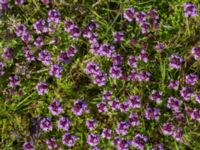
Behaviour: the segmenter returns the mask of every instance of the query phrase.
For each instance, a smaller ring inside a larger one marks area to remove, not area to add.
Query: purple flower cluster
[[[54,99],[52,103],[48,106],[48,108],[51,112],[53,115],[58,116],[63,110],[63,109],[61,105],[59,100],[55,99]]]
[[[88,62],[86,66],[86,74],[90,75],[93,80],[93,83],[98,85],[99,86],[104,86],[106,83],[106,78],[107,80],[106,74],[101,71],[98,64],[94,62]]]
[[[51,55],[48,51],[44,50],[43,50],[39,53],[38,60],[40,61],[46,66],[50,65],[51,63],[51,59],[52,61]]]
[[[116,133],[119,134],[124,135],[122,136],[127,135],[128,131],[128,130],[130,126],[129,122],[122,121],[117,123]]]
[[[0,62],[0,76],[1,76],[5,73],[4,70],[4,66],[5,66],[3,62]]]
[[[158,120],[160,116],[160,109],[157,108],[153,108],[149,107],[145,109],[144,114],[146,119],[149,120]]]
[[[23,145],[23,150],[35,150],[34,145],[32,141],[28,141],[30,142],[25,142]]]
[[[24,0],[15,0],[14,4],[17,5],[21,5],[26,1]]]
[[[97,146],[99,142],[100,138],[100,135],[95,134],[91,133],[92,134],[88,134],[87,139],[87,143],[91,146]]]
[[[54,64],[52,65],[51,65],[49,73],[50,76],[55,76],[56,78],[60,78],[62,73],[64,70],[62,66],[58,64]]]
[[[170,67],[176,69],[180,69],[181,67],[181,65],[183,62],[184,61],[183,58],[182,59],[179,55],[175,54],[172,54],[170,58],[169,68]]]
[[[180,141],[182,139],[183,135],[183,133],[181,129],[176,127],[171,123],[167,122],[168,123],[164,123],[162,127],[162,131],[164,135],[170,135],[171,136],[178,141]]]
[[[46,145],[47,143],[48,149],[56,149],[58,146],[56,142],[56,141],[55,137],[53,137],[45,141]]]
[[[91,131],[96,127],[97,123],[94,119],[89,119],[91,120],[87,120],[86,123],[87,128]]]
[[[58,122],[58,128],[60,129],[64,129],[62,130],[68,131],[70,127],[71,121],[67,118],[62,116],[62,118],[61,116]]]
[[[37,34],[45,33],[48,32],[48,29],[46,25],[46,21],[44,19],[40,19],[38,20],[33,24],[33,28],[34,28]]]
[[[194,56],[195,60],[198,60],[200,57],[200,46],[196,47],[193,47],[192,50],[192,55]]]
[[[76,24],[75,25],[73,21],[69,21],[65,20],[64,22],[65,26],[65,30],[70,36],[70,37],[75,39],[79,37],[81,34],[81,32]]]
[[[184,11],[185,17],[193,17],[197,16],[197,6],[190,2],[186,2],[185,4],[184,2]]]
[[[139,149],[143,149],[148,139],[147,138],[147,137],[141,134],[136,134],[132,142],[132,146]]]
[[[87,110],[87,106],[85,102],[84,102],[80,99],[78,99],[78,100],[74,102],[72,109],[73,114],[76,116],[80,116]]]
[[[199,122],[200,122],[200,110],[196,108],[194,108],[186,107],[185,109],[187,114],[193,119]]]
[[[2,57],[6,59],[7,60],[11,60],[14,56],[14,52],[12,48],[3,48],[3,50]]]
[[[59,23],[60,21],[60,19],[61,15],[59,11],[55,9],[51,9],[50,11],[49,9],[48,16],[48,22]]]
[[[78,139],[78,137],[69,133],[65,133],[62,137],[62,143],[68,147],[72,147],[76,144],[75,143]]]
[[[158,26],[159,17],[158,13],[156,9],[150,10],[146,12],[138,12],[133,8],[128,8],[123,14],[124,18],[128,20],[130,22],[131,22],[135,19],[136,21],[139,25],[141,29],[141,31],[143,34],[147,33],[147,32],[151,27],[150,21],[151,22],[153,22],[152,26],[153,28],[157,28]]]
[[[52,131],[53,129],[53,127],[52,122],[50,118],[44,118],[40,120],[40,125],[39,123],[41,130],[42,130],[46,132],[47,131]]]
[[[18,37],[21,37],[21,40],[27,44],[28,43],[32,40],[32,36],[28,31],[27,25],[26,27],[24,24],[21,24],[15,27],[15,32]]]
[[[153,90],[150,96],[148,97],[153,101],[154,101],[158,103],[162,102],[161,101],[162,92],[160,91]]]
[[[20,81],[18,76],[16,75],[12,75],[9,77],[9,81],[8,86],[10,87],[14,87],[19,85]]]
[[[43,82],[39,82],[36,86],[36,90],[37,89],[39,95],[41,95],[47,93],[48,93],[48,87],[47,83]]]

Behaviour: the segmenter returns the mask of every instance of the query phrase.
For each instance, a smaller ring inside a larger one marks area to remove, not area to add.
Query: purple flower
[[[35,150],[34,146],[32,141],[28,142],[25,142],[23,145],[23,150]]]
[[[130,104],[128,100],[123,102],[119,105],[119,108],[122,113],[123,112],[127,112],[129,109],[129,104]]]
[[[86,66],[86,74],[93,75],[97,73],[99,69],[99,65],[95,62],[88,62]]]
[[[195,94],[195,99],[200,105],[200,92],[199,92]]]
[[[128,122],[122,121],[117,123],[116,133],[119,134],[124,135],[122,136],[127,135],[129,127],[130,127],[130,124]]]
[[[80,99],[78,99],[78,100],[74,102],[72,109],[73,114],[77,116],[81,116],[86,109],[87,107],[86,103],[85,103]]]
[[[61,105],[59,100],[55,99],[54,99],[52,103],[48,106],[48,108],[51,112],[52,114],[56,116],[60,114],[63,110],[63,109]]]
[[[112,135],[112,130],[107,128],[104,128],[101,135],[102,137],[108,140],[110,140]]]
[[[7,60],[11,60],[13,58],[14,54],[14,53],[13,49],[9,48],[3,48],[3,50],[2,57],[6,59]]]
[[[120,67],[116,66],[111,66],[109,71],[110,77],[111,78],[118,79],[122,77],[122,71]]]
[[[141,107],[140,102],[140,96],[138,95],[131,95],[128,100],[129,102],[129,107],[134,109],[135,108],[140,108]]]
[[[191,116],[191,118],[196,120],[200,122],[200,110],[195,108],[196,109],[193,109]]]
[[[195,84],[197,83],[199,78],[198,75],[197,75],[193,73],[190,73],[192,74],[186,75],[185,80],[186,84],[196,85]]]
[[[179,128],[175,129],[175,130],[172,135],[175,139],[176,141],[180,141],[182,139],[183,135],[183,133],[181,129]]]
[[[9,77],[9,81],[8,86],[10,87],[14,87],[18,85],[19,85],[20,81],[18,76],[16,75],[12,75]]]
[[[37,21],[33,24],[33,28],[35,29],[37,34],[46,33],[48,30],[47,26],[46,28],[46,23],[44,19],[41,19]]]
[[[136,68],[137,68],[137,64],[138,60],[135,56],[131,55],[130,54],[128,61],[128,65],[133,67]]]
[[[130,144],[132,143],[128,140],[121,139],[117,139],[115,146],[116,145],[117,146],[117,150],[129,150],[130,148]]]
[[[138,114],[132,113],[130,113],[129,118],[129,123],[134,127],[140,124],[139,118]]]
[[[91,131],[96,127],[97,123],[94,119],[89,119],[91,120],[87,120],[86,123],[87,128]]]
[[[103,95],[102,99],[103,101],[107,101],[111,99],[112,93],[111,91],[103,91]]]
[[[100,45],[97,41],[96,43],[92,43],[90,47],[90,51],[93,55],[97,56],[100,55]]]
[[[4,70],[4,66],[5,66],[3,62],[0,62],[0,76],[4,74],[5,73]]]
[[[41,0],[41,2],[45,4],[49,4],[49,0]]]
[[[192,53],[196,61],[197,60],[200,58],[200,46],[196,47],[193,47],[192,49]]]
[[[35,39],[34,44],[35,46],[40,47],[44,45],[43,39],[44,38],[40,36]]]
[[[115,44],[117,42],[119,42],[124,40],[124,32],[122,31],[118,31],[120,32],[114,32],[113,34]]]
[[[17,5],[21,5],[26,1],[24,0],[15,0],[14,4]]]
[[[144,81],[148,82],[150,79],[151,75],[152,74],[146,71],[141,70],[139,74],[137,75],[137,79],[140,81]]]
[[[35,61],[35,58],[32,52],[28,50],[26,50],[25,52],[24,50],[24,54],[25,56],[27,61],[32,62],[30,61]]]
[[[60,21],[60,19],[61,15],[59,11],[55,9],[51,9],[50,11],[49,9],[48,16],[48,22],[50,22],[59,23]]]
[[[56,141],[55,137],[53,137],[45,141],[46,145],[47,143],[48,149],[56,149],[58,147]]]
[[[68,131],[70,126],[71,122],[68,118],[62,116],[62,118],[61,116],[59,120],[58,121],[58,128],[60,129],[64,129],[62,130]]]
[[[111,57],[113,54],[115,50],[114,46],[112,46],[106,43],[105,43],[101,45],[99,49],[99,52],[101,56]]]
[[[25,24],[21,24],[15,27],[15,33],[18,37],[22,36],[23,33],[27,32],[27,26],[23,25]]]
[[[148,33],[147,32],[150,28],[150,23],[147,21],[140,23],[140,26],[142,30],[141,29],[142,34]]]
[[[32,37],[32,35],[28,32],[23,32],[21,38],[23,42],[28,43],[31,41]]]
[[[67,53],[68,57],[72,57],[76,54],[78,50],[77,49],[74,45],[71,45],[68,49]]]
[[[114,100],[108,102],[108,103],[110,106],[112,110],[114,110],[119,109],[119,105],[120,105],[119,101],[116,97]]]
[[[160,42],[155,45],[155,49],[158,51],[163,51],[165,47],[164,43]]]
[[[145,108],[144,115],[145,113],[145,118],[148,120],[158,120],[160,116],[160,109],[156,108],[152,108],[150,107],[146,109]]]
[[[129,76],[130,80],[135,81],[137,80],[139,76],[134,68],[133,70],[132,68],[131,73]]]
[[[132,146],[139,149],[143,149],[148,139],[147,138],[147,137],[141,134],[136,134],[132,142]]]
[[[149,57],[147,52],[145,50],[141,50],[141,52],[138,58],[146,63],[147,62],[148,62]]]
[[[76,141],[78,140],[77,136],[73,135],[69,133],[65,133],[62,137],[62,143],[69,147],[73,147],[74,146]]]
[[[96,134],[90,133],[92,134],[88,134],[87,139],[87,143],[91,146],[96,146],[98,143],[100,139],[100,136]]]
[[[146,15],[146,13],[144,12],[136,12],[136,20],[138,23],[142,23],[146,21],[147,20]]]
[[[163,145],[164,144],[156,144],[156,146],[155,144],[151,150],[164,150]]]
[[[192,88],[190,87],[182,87],[181,92],[180,90],[180,94],[183,99],[183,100],[188,101],[189,101],[190,98],[194,95],[193,92]]]
[[[58,64],[53,64],[55,65],[51,65],[49,73],[50,76],[55,76],[56,78],[60,78],[61,76],[61,74],[64,70],[62,66]]]
[[[43,50],[39,53],[38,60],[40,61],[46,66],[50,65],[51,63],[51,59],[52,61],[51,55],[48,51],[44,50]]]
[[[97,42],[98,34],[96,33],[92,33],[90,34],[89,34],[87,38],[90,44],[91,43],[96,43]]]
[[[40,120],[40,124],[39,125],[42,130],[46,132],[47,131],[52,131],[53,127],[52,123],[50,118],[44,118]]]
[[[123,14],[124,18],[125,18],[130,22],[132,22],[134,17],[135,17],[135,9],[133,8],[128,8]]]
[[[108,112],[108,109],[105,102],[101,102],[97,103],[98,112]]]
[[[168,108],[175,111],[175,112],[179,112],[179,108],[181,103],[180,102],[177,98],[173,97],[169,97],[167,101],[167,108]]]
[[[95,75],[94,73],[94,78],[93,83],[98,85],[99,86],[104,86],[106,83],[107,78],[106,74],[101,71],[98,71]]]
[[[113,54],[112,57],[112,65],[117,66],[122,64],[123,57],[119,54]]]
[[[71,21],[65,21],[67,20],[64,21],[65,27],[65,31],[69,33],[70,37],[74,38],[78,38],[81,34],[80,30],[79,30],[77,25],[76,25]]]
[[[162,130],[163,134],[168,135],[172,135],[174,131],[175,128],[173,124],[169,123],[164,123],[162,127]]]
[[[154,20],[159,20],[159,15],[156,9],[152,9],[154,10],[150,10],[147,12],[150,18]]]
[[[39,95],[41,95],[48,92],[48,87],[47,83],[43,82],[39,82],[36,86],[36,88],[38,92]]]
[[[60,62],[63,62],[65,64],[70,63],[68,62],[72,59],[69,57],[68,58],[68,53],[64,51],[61,51],[61,52],[57,60]]]
[[[157,101],[155,102],[160,103],[161,102],[162,92],[160,91],[153,90],[150,96],[148,97],[153,101]]]
[[[178,90],[179,85],[179,81],[177,80],[171,80],[169,84],[169,87],[175,90]]]
[[[183,62],[184,61],[183,58],[182,58],[176,54],[172,54],[170,58],[169,68],[170,67],[176,69],[180,69],[181,65]]]
[[[190,2],[185,2],[184,5],[184,11],[185,17],[192,17],[197,16],[197,6]]]

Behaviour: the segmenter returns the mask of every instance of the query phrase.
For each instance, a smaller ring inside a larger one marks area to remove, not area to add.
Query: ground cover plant
[[[200,145],[200,35],[200,18],[199,14],[200,4],[198,0],[189,1],[185,0],[124,0],[41,0],[0,0],[0,142],[0,149],[7,150],[13,149],[34,150],[46,149],[103,150],[133,150],[137,149],[158,150],[200,150]]]

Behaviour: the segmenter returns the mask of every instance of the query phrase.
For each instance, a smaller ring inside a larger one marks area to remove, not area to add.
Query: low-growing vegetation
[[[68,0],[0,0],[0,149],[7,150],[29,150],[52,149],[62,150],[66,149],[81,150],[133,150],[138,149],[153,150],[200,150],[200,35],[200,2],[196,0],[189,1],[185,0]]]

